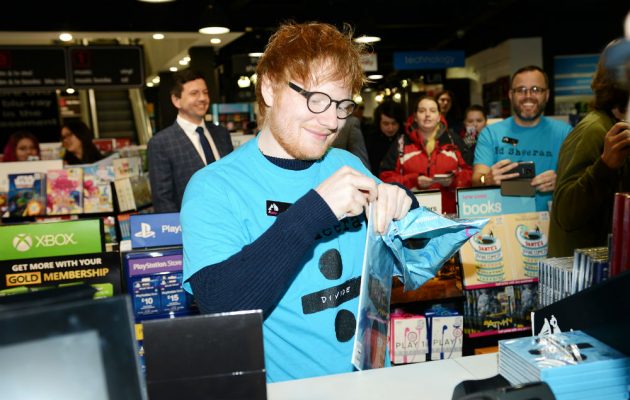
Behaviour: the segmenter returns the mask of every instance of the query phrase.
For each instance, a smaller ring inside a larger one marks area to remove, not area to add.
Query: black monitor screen
[[[146,392],[140,372],[131,316],[131,307],[127,297],[118,296],[106,299],[77,301],[60,304],[51,304],[16,310],[4,310],[0,315],[0,375],[2,379],[2,398],[15,400],[40,399],[80,400],[146,399]]]

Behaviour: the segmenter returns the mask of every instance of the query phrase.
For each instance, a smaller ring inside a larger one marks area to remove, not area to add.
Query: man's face
[[[549,95],[543,74],[538,71],[529,71],[518,74],[514,79],[509,95],[511,102],[517,121],[527,125],[537,123],[545,108]],[[542,93],[533,93],[531,89],[537,87],[543,89]],[[519,92],[520,88],[524,93]],[[523,88],[527,89],[525,92]]]
[[[201,122],[208,110],[210,100],[206,83],[203,79],[199,79],[187,82],[183,86],[181,97],[178,98],[174,96],[171,97],[173,104],[179,111],[179,113],[182,117],[190,122],[197,124]]]
[[[382,133],[389,137],[394,136],[397,132],[400,126],[396,119],[388,117],[387,115],[381,113],[380,122],[380,129]]]
[[[322,157],[338,135],[339,130],[344,126],[345,120],[337,118],[336,103],[332,103],[326,111],[318,114],[311,112],[307,106],[307,99],[301,94],[290,88],[287,82],[279,82],[271,88],[272,106],[268,109],[269,117],[268,126],[275,142],[272,150],[273,154],[280,157],[304,160],[316,160]],[[309,92],[323,92],[335,100],[347,99],[351,97],[351,89],[343,81],[332,81],[315,83],[303,82],[293,79],[291,82]],[[319,76],[324,76],[324,70],[319,68],[313,72],[316,79]],[[265,101],[270,104],[269,99]]]

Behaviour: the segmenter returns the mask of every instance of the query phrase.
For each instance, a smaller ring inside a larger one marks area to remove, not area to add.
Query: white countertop
[[[267,400],[299,400],[353,399],[372,400],[388,398],[394,398],[398,400],[417,400],[421,398],[436,400],[444,399],[451,400],[453,388],[463,380],[488,378],[497,374],[497,353],[412,364],[380,369],[370,370],[268,384],[267,389]]]

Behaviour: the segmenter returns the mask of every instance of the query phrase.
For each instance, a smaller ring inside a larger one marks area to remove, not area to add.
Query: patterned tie
[[[195,129],[195,130],[199,135],[200,140],[203,151],[205,155],[206,163],[207,164],[209,164],[215,160],[211,147],[204,133],[204,128],[200,126]]]

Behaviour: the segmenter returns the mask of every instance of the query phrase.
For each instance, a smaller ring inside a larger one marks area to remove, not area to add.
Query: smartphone
[[[453,172],[450,172],[441,174],[436,174],[433,176],[433,180],[436,181],[447,180],[453,178],[454,174]]]
[[[535,162],[531,161],[518,162],[518,166],[507,173],[519,173],[519,176],[512,179],[532,179],[536,176],[535,169]]]

